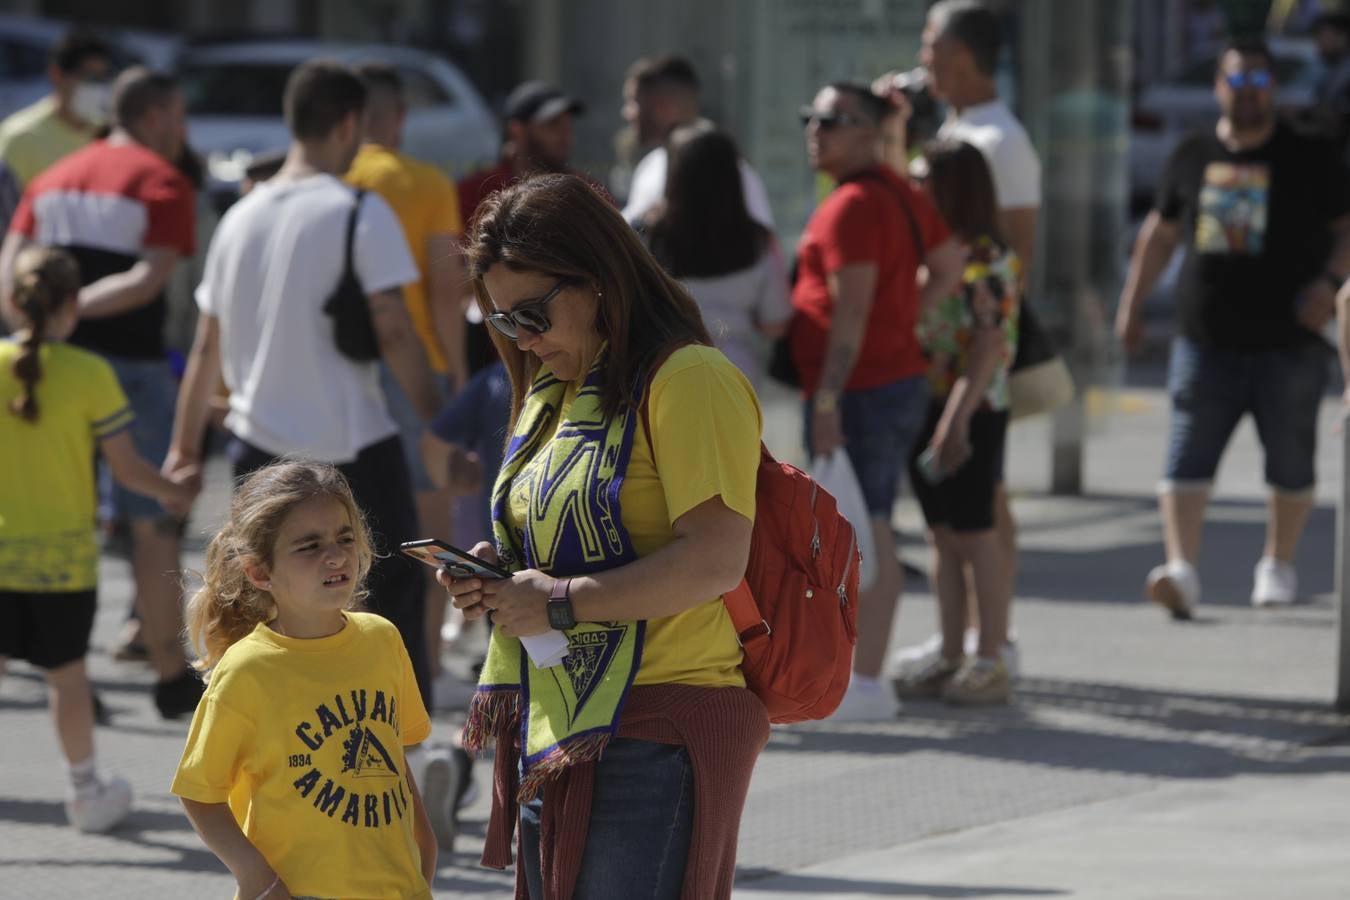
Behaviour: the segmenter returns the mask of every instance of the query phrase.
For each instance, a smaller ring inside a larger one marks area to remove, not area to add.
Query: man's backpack
[[[838,707],[849,683],[856,632],[860,553],[853,527],[838,511],[835,498],[798,467],[777,461],[762,443],[756,491],[756,512],[746,573],[740,585],[723,598],[744,653],[743,671],[748,687],[764,702],[771,722],[781,724],[826,718]],[[640,410],[644,432],[654,453],[646,392]],[[664,354],[649,371],[654,375],[669,354]]]

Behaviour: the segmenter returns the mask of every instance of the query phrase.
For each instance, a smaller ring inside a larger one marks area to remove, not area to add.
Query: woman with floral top
[[[1016,348],[1021,262],[999,237],[996,189],[985,158],[974,146],[962,142],[934,141],[925,146],[928,175],[924,184],[947,223],[969,251],[962,289],[922,311],[917,334],[929,360],[930,404],[925,427],[910,463],[911,480],[929,528],[935,559],[931,578],[939,601],[943,644],[941,655],[930,664],[896,681],[896,692],[904,698],[941,697],[956,705],[1006,703],[1011,693],[1011,677],[999,654],[1007,639],[1010,594],[1000,567],[1001,552],[994,529],[994,495],[1000,477],[1008,419],[1008,370]],[[979,639],[976,657],[964,659],[963,640],[967,625],[966,568],[971,568],[979,613]]]

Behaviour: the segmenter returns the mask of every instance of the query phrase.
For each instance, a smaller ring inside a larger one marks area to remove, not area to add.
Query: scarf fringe
[[[524,775],[519,788],[519,801],[523,803],[533,800],[545,783],[555,778],[565,769],[578,764],[595,762],[600,759],[611,738],[610,732],[606,731],[561,741],[532,765]]]
[[[489,689],[480,687],[475,693],[469,706],[467,719],[461,734],[461,745],[468,750],[479,754],[488,748],[489,741],[494,740],[504,733],[518,729],[520,719],[520,689]]]

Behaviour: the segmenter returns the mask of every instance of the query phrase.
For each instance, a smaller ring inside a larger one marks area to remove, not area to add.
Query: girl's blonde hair
[[[17,255],[14,266],[12,301],[29,333],[13,366],[13,373],[23,386],[23,393],[11,401],[10,411],[28,422],[34,423],[40,418],[36,389],[42,377],[41,348],[48,321],[65,307],[76,302],[81,285],[79,267],[71,254],[61,248],[29,246]]]
[[[247,476],[235,489],[229,519],[207,547],[204,584],[187,602],[187,633],[199,658],[194,666],[204,673],[215,667],[228,648],[249,634],[260,623],[272,620],[278,610],[271,594],[254,586],[246,577],[244,563],[249,557],[271,567],[278,534],[287,516],[299,505],[314,498],[330,497],[342,503],[351,519],[358,553],[357,587],[348,608],[356,608],[367,594],[363,584],[374,557],[367,527],[345,477],[332,466],[305,460],[286,459],[269,465]]]

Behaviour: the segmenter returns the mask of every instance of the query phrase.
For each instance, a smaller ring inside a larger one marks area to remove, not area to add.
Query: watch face
[[[572,628],[576,624],[572,607],[570,601],[549,601],[548,606],[548,615],[550,626],[556,630]]]

